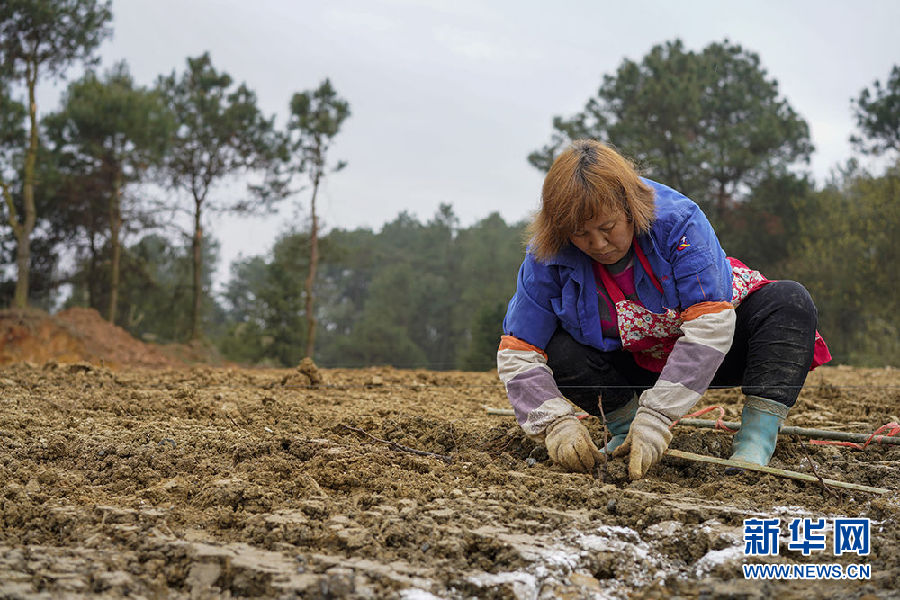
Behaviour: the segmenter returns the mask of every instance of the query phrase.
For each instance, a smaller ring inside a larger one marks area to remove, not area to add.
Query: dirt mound
[[[180,364],[156,347],[137,340],[123,329],[104,320],[95,309],[71,308],[52,315],[33,309],[0,311],[0,364],[15,362],[88,362],[110,366],[166,367]]]

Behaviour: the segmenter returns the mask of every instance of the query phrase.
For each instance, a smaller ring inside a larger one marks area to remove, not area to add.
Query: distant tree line
[[[96,71],[96,48],[110,35],[111,3],[97,0],[8,0],[0,5],[0,231],[0,306],[55,308],[65,290],[65,306],[90,306],[140,338],[161,342],[205,339],[229,359],[250,364],[293,365],[306,355],[325,366],[390,365],[439,369],[491,369],[504,316],[524,250],[524,223],[507,224],[497,213],[463,228],[448,204],[425,223],[406,211],[380,229],[320,229],[315,206],[321,182],[346,165],[328,153],[351,110],[328,80],[289,99],[289,119],[281,126],[259,110],[254,90],[215,67],[209,54],[188,58],[183,71],[160,76],[152,86],[137,85],[123,61],[103,73]],[[639,62],[625,59],[576,115],[554,117],[552,139],[527,157],[532,166],[546,171],[556,154],[574,138],[591,137],[610,143],[635,160],[645,175],[685,192],[706,210],[727,252],[773,278],[794,278],[808,286],[819,307],[819,325],[838,362],[871,365],[898,364],[898,302],[893,291],[900,207],[900,67],[851,100],[858,127],[851,140],[860,154],[886,156],[886,170],[870,174],[851,157],[818,189],[804,169],[813,151],[808,124],[788,103],[756,54],[726,40],[692,52],[676,39],[653,47]],[[280,235],[267,254],[236,260],[222,295],[210,291],[218,250],[214,233],[203,228],[216,213],[266,214],[288,198],[309,199],[307,225]],[[35,89],[39,82],[65,75],[80,64],[86,71],[68,84],[57,110],[38,119]],[[235,195],[234,181],[250,183]]]
[[[425,224],[405,212],[378,231],[333,229],[323,238],[316,318],[319,326],[315,357],[320,365],[356,367],[378,364],[439,369],[490,369],[494,362],[506,303],[515,286],[515,274],[521,261],[523,225],[507,225],[496,212],[469,228],[461,229],[449,205],[445,205]],[[232,263],[232,275],[223,298],[227,313],[219,345],[226,356],[243,362],[294,365],[305,355],[304,282],[295,275],[306,271],[308,232],[298,232],[282,235],[267,256],[259,256]]]

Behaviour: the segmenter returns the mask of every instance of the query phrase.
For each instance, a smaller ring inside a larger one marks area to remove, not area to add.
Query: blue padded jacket
[[[670,308],[681,311],[701,302],[730,302],[732,298],[732,272],[731,267],[710,223],[697,205],[682,194],[666,186],[647,179],[643,179],[655,192],[655,218],[648,233],[636,236],[636,240],[645,254],[662,291],[657,289],[639,261],[635,261],[635,290],[641,303],[652,312],[661,313]],[[544,349],[558,326],[562,326],[579,343],[607,351],[621,349],[621,341],[617,338],[604,338],[601,328],[597,295],[591,259],[570,243],[557,256],[545,263],[540,262],[528,251],[519,270],[515,295],[510,300],[503,324],[504,333]]]

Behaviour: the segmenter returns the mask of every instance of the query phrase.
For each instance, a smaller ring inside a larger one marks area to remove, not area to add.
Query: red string
[[[871,443],[881,443],[885,437],[897,436],[900,432],[900,424],[894,422],[890,422],[880,427],[873,433],[869,437],[863,444],[845,441],[817,440],[811,440],[809,443],[819,445],[834,445],[854,448],[859,450],[863,450]],[[889,430],[886,435],[879,435],[885,430]]]
[[[718,406],[710,406],[693,413],[686,415],[682,418],[698,417],[714,410],[718,410],[719,415],[716,421],[716,429],[720,429],[732,434],[736,434],[736,431],[729,428],[725,425],[723,419],[725,415],[724,407]],[[677,419],[669,428],[673,427],[682,419]]]

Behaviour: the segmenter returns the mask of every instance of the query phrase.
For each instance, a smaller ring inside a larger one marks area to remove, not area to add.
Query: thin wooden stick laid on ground
[[[403,452],[411,453],[416,455],[437,458],[447,463],[452,463],[452,457],[436,453],[418,450],[409,447],[392,441],[380,439],[361,429],[343,424],[341,426],[351,431],[362,434],[375,441],[381,443],[388,445],[391,449]]]
[[[749,470],[816,483],[820,482],[819,478],[809,474],[771,467],[701,455],[672,449],[668,449],[665,455],[692,461],[709,463]],[[892,494],[893,490],[850,483],[824,478],[820,480],[829,485],[836,487],[879,494]]]

